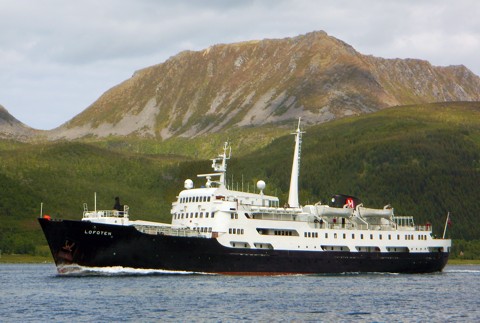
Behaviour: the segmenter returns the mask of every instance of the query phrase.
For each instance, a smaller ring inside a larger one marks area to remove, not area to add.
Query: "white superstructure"
[[[416,226],[412,217],[395,217],[393,208],[387,206],[382,209],[365,208],[362,204],[354,205],[349,201],[342,207],[332,207],[320,204],[300,206],[298,200],[298,179],[300,163],[301,132],[299,123],[295,135],[295,147],[288,204],[281,208],[278,198],[264,194],[265,184],[262,180],[257,183],[259,193],[251,193],[228,189],[225,183],[226,162],[230,156],[229,147],[226,143],[222,152],[213,162],[212,167],[216,173],[198,176],[208,178],[205,187],[194,188],[191,180],[186,180],[186,189],[180,192],[176,201],[172,205],[172,227],[186,227],[208,237],[217,238],[220,243],[227,247],[283,250],[371,252],[419,252],[446,251],[451,247],[451,241],[447,239],[434,239],[431,225]],[[212,177],[218,177],[219,181],[212,181]]]

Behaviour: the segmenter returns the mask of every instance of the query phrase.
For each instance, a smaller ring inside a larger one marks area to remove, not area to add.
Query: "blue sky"
[[[24,123],[36,129],[50,129],[60,126],[88,107],[105,91],[130,77],[136,70],[162,62],[183,50],[199,50],[215,44],[269,38],[284,38],[321,30],[348,43],[361,53],[387,58],[415,58],[428,60],[435,65],[464,65],[480,76],[480,0],[405,0],[401,1],[385,0],[216,0],[197,1],[145,0],[93,0],[75,1],[53,0],[0,0],[0,102],[11,114]]]

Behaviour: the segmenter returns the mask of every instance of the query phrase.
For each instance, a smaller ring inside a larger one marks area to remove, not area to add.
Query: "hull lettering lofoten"
[[[196,189],[192,179],[185,180],[185,189],[179,193],[171,208],[171,223],[129,220],[129,206],[120,204],[117,197],[114,210],[99,210],[89,211],[85,204],[82,220],[77,221],[42,218],[38,219],[48,243],[59,273],[72,266],[91,267],[107,267],[116,266],[186,272],[200,272],[238,275],[270,275],[367,272],[423,273],[442,271],[448,260],[452,240],[435,238],[430,224],[416,225],[412,216],[397,216],[390,205],[377,209],[365,207],[360,199],[349,195],[335,194],[327,204],[301,205],[298,196],[298,182],[302,136],[299,122],[295,133],[295,145],[288,202],[280,203],[278,197],[266,195],[266,183],[260,179],[257,184],[258,192],[237,191],[226,185],[227,162],[230,158],[232,148],[225,142],[222,153],[212,160],[213,173],[197,175],[207,181]]]
[[[108,236],[112,236],[112,232],[106,231],[90,230],[85,230],[84,233],[86,235],[97,235]]]

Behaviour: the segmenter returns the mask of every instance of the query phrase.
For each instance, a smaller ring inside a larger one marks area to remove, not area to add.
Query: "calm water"
[[[309,276],[252,277],[182,274],[171,274],[153,271],[106,269],[98,273],[87,273],[75,276],[57,276],[54,265],[0,265],[0,322],[50,321],[77,322],[142,321],[198,321],[219,322],[242,321],[314,321],[337,322],[341,321],[382,322],[480,322],[480,266],[447,266],[443,273],[419,275],[363,274]]]

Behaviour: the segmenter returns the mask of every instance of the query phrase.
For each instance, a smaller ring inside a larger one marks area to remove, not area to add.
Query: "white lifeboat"
[[[357,210],[360,216],[365,218],[368,217],[376,217],[389,218],[393,216],[394,214],[394,210],[390,206],[386,206],[382,209],[378,209],[368,208],[359,205],[358,207],[357,205]]]
[[[354,209],[345,207],[343,208],[331,207],[327,205],[316,205],[317,211],[318,216],[323,217],[321,216],[330,217],[342,217],[346,218],[351,216],[353,212],[353,210]]]

